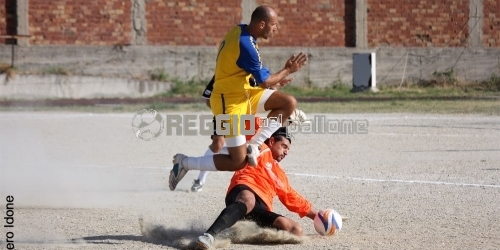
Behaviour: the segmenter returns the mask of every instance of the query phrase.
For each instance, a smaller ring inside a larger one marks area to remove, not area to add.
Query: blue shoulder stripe
[[[240,26],[242,29],[240,37],[240,53],[236,63],[239,67],[243,69],[247,72],[253,75],[257,83],[261,83],[267,80],[270,74],[269,70],[263,65],[261,61],[260,56],[255,39],[248,33],[242,28],[245,26]]]

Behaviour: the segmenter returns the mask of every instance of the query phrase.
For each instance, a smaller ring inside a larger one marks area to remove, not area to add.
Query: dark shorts
[[[235,203],[237,195],[244,190],[248,190],[252,192],[255,196],[255,204],[254,209],[242,219],[253,221],[261,227],[273,227],[273,223],[278,217],[282,217],[282,215],[273,212],[267,211],[267,207],[262,199],[246,185],[237,185],[227,194],[225,200],[226,206]]]

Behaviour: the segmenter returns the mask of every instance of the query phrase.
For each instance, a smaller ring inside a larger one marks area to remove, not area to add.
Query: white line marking
[[[380,182],[384,182],[407,183],[429,184],[436,185],[445,185],[462,186],[483,187],[500,188],[500,185],[481,184],[461,183],[446,182],[432,181],[411,180],[387,179],[360,178],[358,177],[341,177],[325,175],[306,174],[302,173],[290,173],[290,175],[298,176],[313,177],[322,178],[339,179],[343,179],[359,181]]]
[[[414,184],[412,183],[422,184],[443,185],[464,186],[479,187],[483,187],[500,188],[500,185],[486,184],[462,183],[445,182],[433,181],[411,180],[387,179],[362,178],[360,177],[342,177],[326,175],[322,175],[299,173],[288,173],[288,175],[308,177],[327,178],[331,179],[363,181],[372,182],[384,182],[405,183]],[[140,166],[117,166],[95,165],[85,165],[75,164],[71,165],[63,165],[65,166],[96,168],[117,168],[150,169],[159,169],[163,170],[165,168],[160,166],[156,167]],[[50,165],[44,164],[46,166],[62,166],[62,165],[48,164]],[[40,167],[38,166],[31,166],[34,167]]]
[[[421,133],[419,134],[415,133],[411,134],[407,133],[368,133],[367,135],[386,136],[413,136],[432,137],[440,136],[449,137],[478,137],[483,135],[479,135],[461,134],[427,134]]]

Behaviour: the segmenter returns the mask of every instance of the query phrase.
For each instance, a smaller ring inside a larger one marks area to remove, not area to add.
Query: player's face
[[[273,12],[273,13],[268,21],[264,23],[263,33],[262,37],[265,39],[273,38],[278,29],[278,22],[276,13]]]
[[[270,149],[272,153],[274,159],[278,162],[282,161],[288,154],[291,145],[288,139],[283,139],[280,141],[275,141],[273,137],[271,138],[270,139]]]

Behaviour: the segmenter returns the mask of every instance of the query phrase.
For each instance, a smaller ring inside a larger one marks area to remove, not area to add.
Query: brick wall
[[[380,47],[384,46],[399,47],[446,47],[467,46],[469,7],[469,0],[406,0],[404,5],[398,0],[368,0],[368,43],[369,47]]]
[[[483,29],[483,47],[500,47],[500,4],[498,0],[484,0],[483,3],[484,20]]]
[[[0,34],[2,35],[7,34],[7,28],[6,11],[6,5],[5,7],[6,0],[0,0]],[[5,39],[0,38],[0,44],[5,44]]]
[[[71,44],[104,45],[130,43],[131,33],[131,1],[113,0],[97,0],[93,1],[81,0],[51,0],[50,3],[46,0],[29,0],[29,30],[31,35],[30,44],[40,45],[55,44]]]
[[[307,47],[326,46],[339,47],[350,46],[354,46],[354,38],[355,36],[353,27],[354,11],[354,1],[336,0],[292,0],[284,1],[262,0],[256,2],[259,4],[268,4],[274,8],[278,14],[279,30],[277,36],[266,43],[270,46],[303,46]],[[346,28],[345,19],[352,21]],[[343,2],[351,2],[347,6]]]
[[[149,45],[209,45],[213,46],[220,42],[227,31],[233,26],[241,22],[241,5],[240,1],[215,0],[207,1],[177,0],[179,1],[157,0],[149,0],[146,5],[147,35],[147,40]]]
[[[216,0],[212,1],[179,1],[151,0],[146,5],[147,35],[148,45],[216,45],[231,27],[241,22],[242,15],[241,2],[237,1]],[[275,38],[261,42],[271,46],[345,46],[348,40],[348,46],[354,46],[354,31],[352,22],[347,31],[344,22],[346,12],[353,13],[354,7],[353,0],[346,10],[344,6],[344,0],[293,0],[276,2],[272,0],[259,0],[256,4],[269,4],[275,8],[279,17],[279,31]],[[351,21],[355,16],[347,14]],[[246,24],[250,20],[244,20]]]
[[[0,35],[15,35],[17,30],[17,25],[15,17],[16,13],[16,8],[15,1],[1,0],[0,1]],[[5,39],[1,39],[0,37],[0,43],[2,44],[9,43],[9,44],[14,42],[15,44],[15,40]]]
[[[368,0],[367,21],[368,25],[367,36],[368,46],[373,48],[386,46],[403,47],[451,47],[466,46],[470,28],[468,24],[469,12],[469,0],[405,0],[404,4],[399,0]],[[37,45],[85,44],[90,45],[103,45],[130,44],[133,36],[132,23],[132,0],[29,0],[29,20],[30,44]],[[172,45],[215,46],[232,26],[240,23],[242,16],[241,0],[228,1],[224,0],[145,0],[146,24],[145,43],[149,45]],[[268,46],[339,47],[354,47],[356,34],[355,19],[355,0],[256,0],[256,4],[269,4],[275,8],[279,16],[279,32],[271,41],[261,41]],[[484,7],[483,40],[483,47],[500,47],[500,4],[498,0],[483,0]],[[0,0],[0,34],[15,34],[15,16],[9,15],[9,8],[15,8],[15,0]],[[5,39],[0,39],[0,43],[6,43]]]

